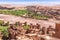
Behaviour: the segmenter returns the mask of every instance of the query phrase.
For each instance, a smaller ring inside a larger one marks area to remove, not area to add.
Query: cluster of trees
[[[18,16],[22,16],[26,14],[26,17],[34,18],[39,19],[43,18],[44,19],[48,18],[48,16],[47,15],[37,14],[36,12],[32,12],[28,10],[0,10],[0,14],[5,14]]]
[[[25,15],[23,14],[27,13],[27,10],[0,10],[0,14],[9,14],[19,16]]]
[[[7,29],[8,29],[9,22],[7,22],[5,23],[4,21],[0,20],[0,32],[2,33],[3,37],[8,37],[8,33],[9,34]]]
[[[35,12],[28,11],[28,15],[27,13],[28,17],[38,19],[46,19],[51,18],[49,16],[41,13],[37,14],[39,13]]]

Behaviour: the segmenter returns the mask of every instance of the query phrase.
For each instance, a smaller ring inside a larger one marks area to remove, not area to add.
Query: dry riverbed
[[[44,26],[43,27],[45,26],[48,27],[50,25],[54,27],[55,29],[55,23],[59,21],[53,21],[49,20],[51,21],[40,20],[28,18],[23,18],[23,17],[10,15],[0,14],[0,20],[4,20],[5,22],[8,21],[11,23],[14,23],[19,21],[23,23],[26,22],[29,24],[31,23],[34,24],[38,23],[42,25],[40,26]]]

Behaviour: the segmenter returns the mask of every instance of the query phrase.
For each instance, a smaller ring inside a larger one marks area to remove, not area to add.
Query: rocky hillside
[[[40,14],[44,14],[49,16],[53,18],[60,19],[60,7],[58,6],[27,6],[27,10],[34,12],[38,14],[39,11]]]

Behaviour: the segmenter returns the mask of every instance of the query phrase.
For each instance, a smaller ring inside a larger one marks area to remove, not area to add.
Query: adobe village
[[[45,6],[41,5],[37,6],[39,5],[24,6],[19,6],[5,5],[0,5],[0,40],[60,40],[60,6]]]

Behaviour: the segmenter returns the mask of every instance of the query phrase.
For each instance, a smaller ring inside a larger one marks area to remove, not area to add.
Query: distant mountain
[[[19,10],[24,9],[28,8],[26,7],[34,6],[39,9],[39,8],[43,8],[52,9],[50,8],[55,9],[60,9],[60,5],[52,5],[52,6],[40,4],[29,5],[25,5],[15,4],[0,4],[0,7],[5,7],[10,8],[14,7],[15,9],[16,10],[21,9]]]
[[[17,9],[21,10],[25,9],[25,6],[17,5],[5,4],[0,4],[0,9],[4,9],[8,8],[6,9],[14,8],[14,10],[19,10]]]

